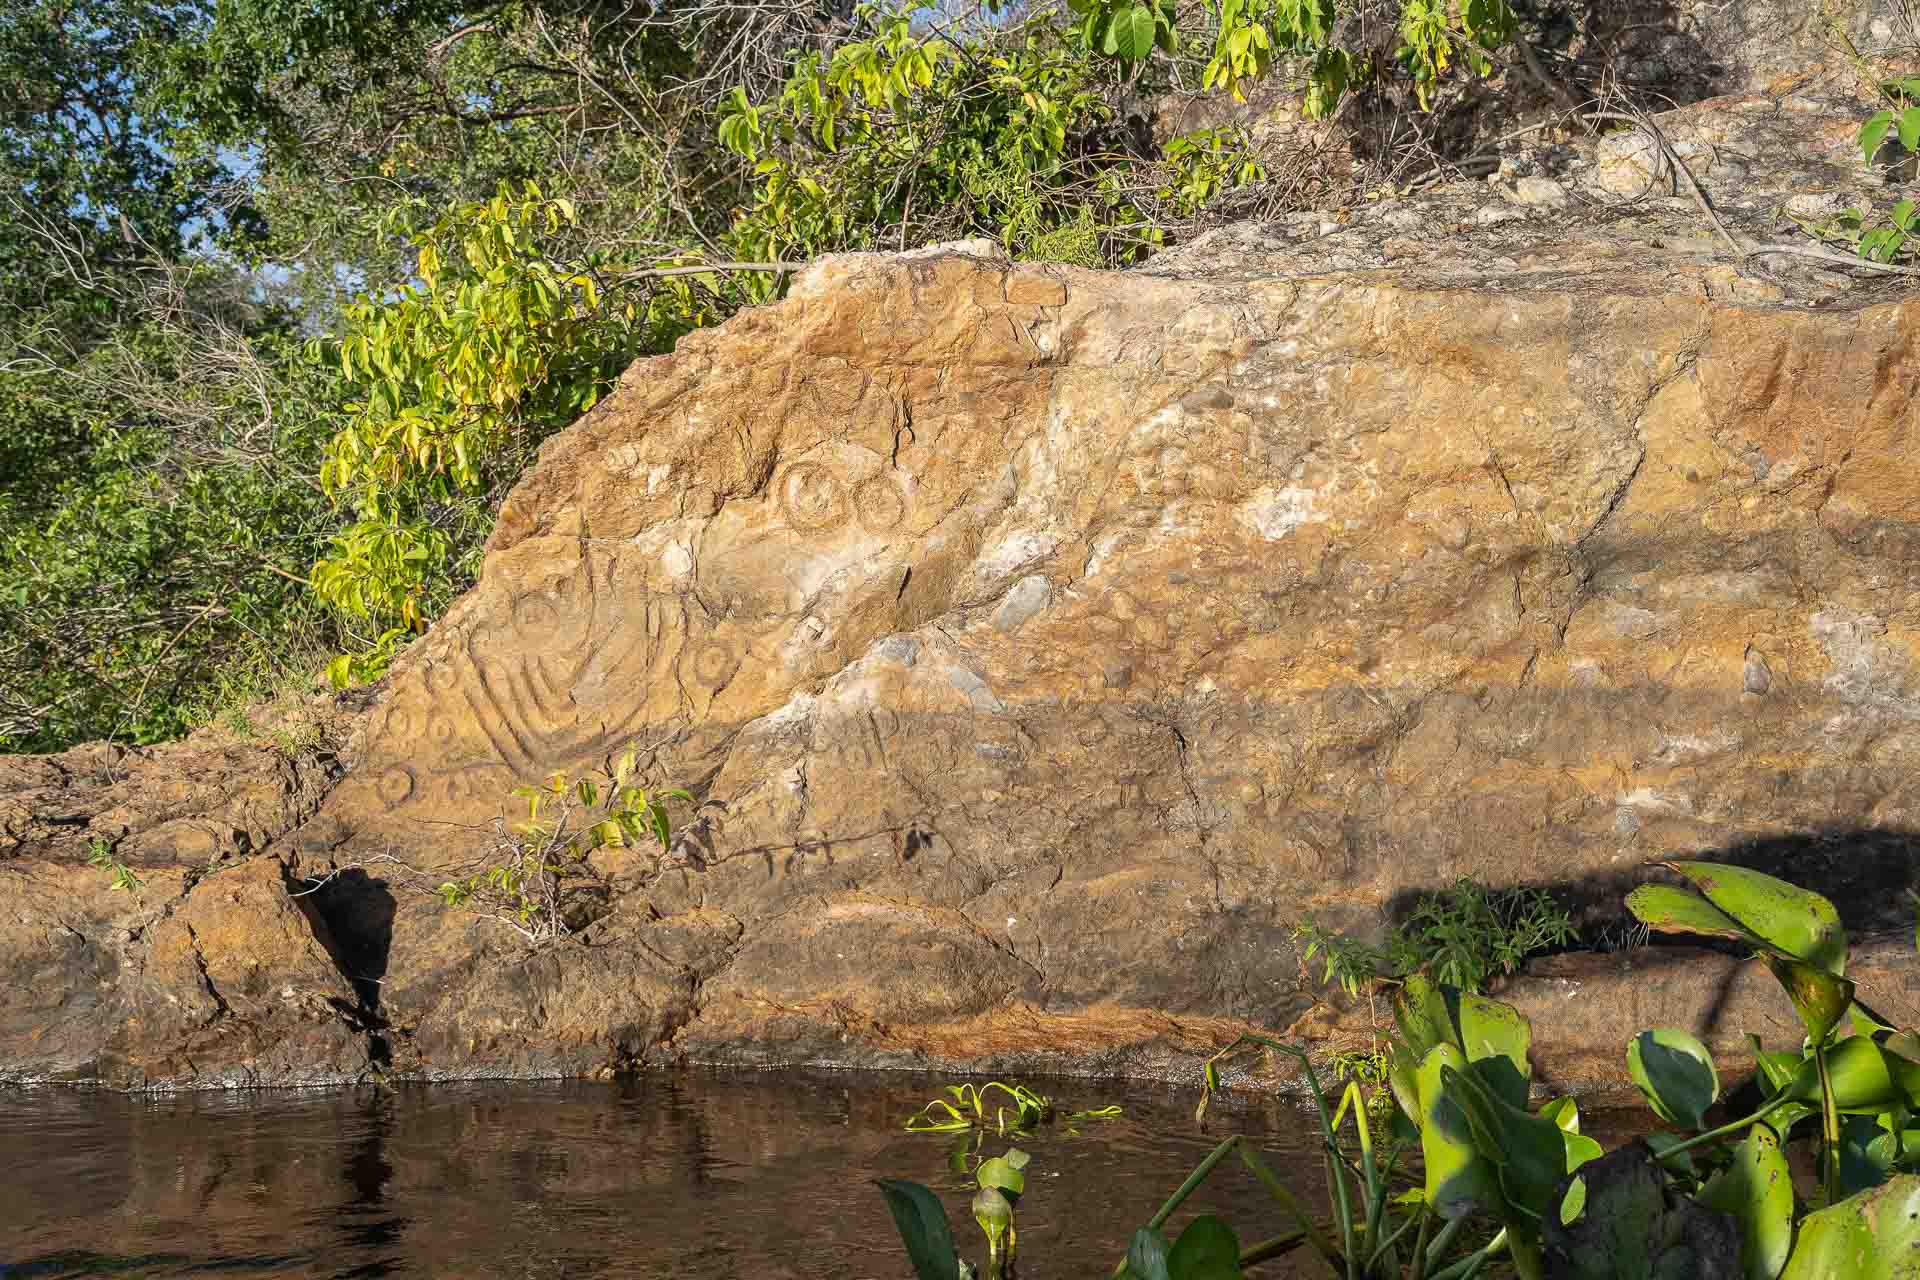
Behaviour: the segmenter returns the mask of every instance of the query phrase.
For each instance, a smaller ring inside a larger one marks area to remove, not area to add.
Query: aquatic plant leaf
[[[1513,1005],[1435,983],[1417,975],[1408,980],[1395,1002],[1395,1017],[1412,1063],[1420,1063],[1440,1044],[1450,1045],[1460,1050],[1484,1082],[1512,1105],[1524,1106],[1529,1092],[1531,1025]],[[1402,1096],[1405,1081],[1394,1086],[1396,1097],[1413,1113],[1408,1098]],[[1389,1061],[1389,1084],[1393,1085],[1393,1060]]]
[[[1776,1134],[1764,1124],[1755,1124],[1733,1152],[1732,1163],[1709,1180],[1696,1197],[1698,1204],[1730,1214],[1739,1224],[1743,1240],[1742,1256],[1746,1280],[1772,1280],[1786,1263],[1792,1245],[1794,1197],[1789,1167]]]
[[[1855,1114],[1843,1118],[1838,1146],[1840,1185],[1843,1196],[1883,1184],[1891,1174],[1896,1155],[1894,1134],[1883,1127],[1883,1116]]]
[[[1563,1131],[1562,1136],[1565,1152],[1564,1158],[1565,1168],[1568,1173],[1574,1172],[1582,1166],[1604,1154],[1604,1148],[1594,1139],[1575,1133],[1567,1133]]]
[[[1742,927],[1781,952],[1835,976],[1843,975],[1847,956],[1847,935],[1831,902],[1823,896],[1774,877],[1742,867],[1706,862],[1672,862],[1663,864],[1690,880],[1716,907],[1739,922]]]
[[[1463,1052],[1451,1044],[1437,1045],[1421,1063],[1417,1075],[1421,1145],[1425,1169],[1426,1203],[1441,1217],[1450,1219],[1481,1210],[1504,1220],[1511,1210],[1500,1190],[1496,1166],[1478,1151],[1474,1126],[1466,1113],[1444,1087],[1443,1071],[1464,1072],[1467,1063]]]
[[[995,1255],[999,1253],[1002,1240],[1013,1225],[1014,1213],[1011,1202],[1000,1190],[991,1186],[981,1186],[972,1199],[970,1209],[975,1220],[989,1240],[990,1248]]]
[[[878,1179],[874,1182],[884,1196],[919,1280],[960,1280],[959,1265],[948,1220],[940,1200],[925,1186],[903,1179]]]
[[[995,1188],[1007,1195],[1010,1200],[1016,1201],[1024,1190],[1024,1174],[1004,1157],[993,1157],[982,1162],[976,1174],[977,1183],[984,1188]]]
[[[1580,1119],[1576,1100],[1570,1095],[1564,1095],[1543,1105],[1537,1114],[1542,1118],[1552,1121],[1560,1130],[1565,1148],[1565,1169],[1570,1174],[1589,1161],[1600,1157],[1604,1150],[1598,1142],[1580,1134]],[[1581,1194],[1584,1198],[1584,1187]]]
[[[1913,1064],[1920,1064],[1920,1035],[1912,1030],[1900,1030],[1881,1041],[1883,1049],[1890,1054]]]
[[[1236,1235],[1224,1221],[1213,1215],[1204,1215],[1194,1219],[1180,1234],[1167,1257],[1168,1280],[1238,1280],[1242,1273],[1239,1266],[1239,1246]]]
[[[1630,1076],[1657,1115],[1668,1123],[1698,1130],[1704,1127],[1704,1115],[1719,1098],[1719,1085],[1711,1054],[1700,1040],[1681,1029],[1665,1028],[1642,1031],[1628,1044],[1627,1056]]]
[[[1640,921],[1651,929],[1662,932],[1695,934],[1732,939],[1763,949],[1765,942],[1706,899],[1684,889],[1666,885],[1642,885],[1626,897],[1627,908]]]
[[[1553,1203],[1552,1191],[1568,1172],[1566,1136],[1554,1121],[1507,1104],[1471,1072],[1461,1072],[1442,1066],[1442,1085],[1467,1115],[1479,1153],[1497,1166],[1499,1183],[1506,1200],[1537,1218],[1545,1215]]]
[[[1670,1194],[1651,1147],[1636,1141],[1589,1163],[1555,1189],[1549,1203],[1564,1207],[1576,1180],[1584,1185],[1584,1209],[1569,1223],[1553,1212],[1541,1223],[1545,1274],[1560,1280],[1742,1280],[1740,1230],[1730,1216]]]
[[[934,1099],[907,1120],[906,1129],[910,1132],[953,1132],[972,1128],[972,1121],[946,1100]],[[936,1114],[936,1108],[945,1113],[944,1116]]]
[[[1396,1115],[1417,1132],[1421,1125],[1422,1111],[1418,1084],[1419,1058],[1403,1044],[1395,1044],[1388,1054],[1388,1084],[1396,1103]]]
[[[1563,1226],[1569,1225],[1579,1218],[1584,1211],[1586,1203],[1586,1184],[1583,1178],[1575,1177],[1570,1179],[1567,1189],[1562,1196],[1558,1213],[1559,1221]]]
[[[1852,1280],[1920,1280],[1920,1176],[1902,1174],[1883,1184],[1807,1216],[1801,1223],[1798,1239],[1780,1280],[1831,1280],[1840,1276]]]
[[[1766,1051],[1758,1034],[1748,1033],[1747,1038],[1754,1054],[1759,1075],[1765,1084],[1768,1096],[1791,1083],[1805,1055],[1778,1051]]]
[[[1786,991],[1814,1043],[1823,1043],[1851,1006],[1855,989],[1855,983],[1807,962],[1766,953],[1763,958],[1771,971]]]
[[[1837,1042],[1826,1051],[1827,1070],[1837,1109],[1844,1112],[1875,1114],[1895,1106],[1905,1106],[1905,1093],[1890,1071],[1883,1050],[1868,1037],[1854,1036]],[[1789,1095],[1812,1106],[1820,1105],[1821,1093],[1817,1062],[1810,1056],[1804,1060],[1788,1088]]]
[[[1670,1154],[1671,1149],[1678,1146],[1685,1140],[1678,1135],[1660,1132],[1646,1134],[1642,1140],[1654,1154],[1661,1166],[1671,1172],[1691,1178],[1695,1175],[1695,1168],[1691,1152],[1686,1151]]]
[[[1563,1095],[1548,1102],[1541,1107],[1538,1114],[1554,1121],[1563,1132],[1577,1135],[1580,1131],[1579,1113],[1576,1099],[1571,1095]]]
[[[1442,1044],[1459,1044],[1442,989],[1416,973],[1407,980],[1394,1000],[1394,1013],[1401,1039],[1416,1064],[1424,1060],[1432,1050]]]
[[[1510,1106],[1524,1109],[1529,1096],[1531,1024],[1513,1005],[1470,993],[1460,993],[1458,1009],[1460,1043],[1476,1075]]]
[[[1169,1243],[1160,1231],[1152,1227],[1141,1227],[1134,1235],[1128,1249],[1126,1261],[1126,1274],[1137,1280],[1170,1280],[1168,1265]]]
[[[1030,1154],[1019,1148],[1013,1146],[1001,1157],[1010,1168],[1017,1171],[1025,1169],[1030,1162],[1031,1158]]]
[[[1920,1061],[1911,1056],[1916,1051],[1911,1032],[1902,1032],[1878,1040],[1888,1069],[1905,1096],[1906,1106],[1920,1110]]]

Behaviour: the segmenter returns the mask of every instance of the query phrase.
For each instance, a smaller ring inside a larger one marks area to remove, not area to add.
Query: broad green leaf
[[[1013,1200],[1017,1200],[1024,1189],[1024,1174],[1012,1165],[1003,1157],[994,1157],[982,1162],[977,1173],[977,1180],[980,1186],[997,1188]]]
[[[1643,1031],[1628,1043],[1627,1058],[1630,1075],[1657,1115],[1668,1123],[1698,1130],[1705,1127],[1704,1115],[1719,1098],[1719,1085],[1711,1054],[1703,1043],[1685,1031],[1668,1028]]]
[[[1809,1215],[1801,1224],[1797,1242],[1780,1280],[1911,1280],[1920,1279],[1920,1175],[1898,1175],[1885,1184]]]
[[[1844,974],[1848,940],[1835,909],[1826,897],[1748,868],[1704,862],[1672,862],[1665,865],[1692,881],[1714,906],[1737,921],[1741,927],[1782,952],[1834,975]]]
[[[1474,1126],[1443,1084],[1443,1071],[1465,1071],[1466,1056],[1453,1045],[1443,1044],[1433,1049],[1422,1062],[1417,1073],[1421,1146],[1424,1161],[1426,1202],[1438,1215],[1449,1219],[1480,1210],[1504,1218],[1509,1210],[1500,1191],[1496,1167],[1476,1149]]]
[[[1395,1043],[1388,1054],[1388,1083],[1396,1103],[1396,1118],[1402,1118],[1417,1129],[1422,1115],[1418,1081],[1419,1062],[1404,1044]],[[1209,1091],[1218,1085],[1210,1080]]]
[[[1030,1162],[1031,1158],[1030,1154],[1019,1148],[1014,1147],[1009,1149],[1002,1158],[1009,1168],[1017,1171],[1024,1170]]]
[[[996,1253],[1000,1250],[1000,1241],[1013,1224],[1014,1213],[1011,1201],[997,1187],[982,1185],[971,1201],[971,1212]]]
[[[1725,938],[1760,946],[1763,942],[1731,917],[1700,896],[1679,887],[1664,885],[1642,885],[1627,896],[1626,905],[1632,914],[1651,929],[1663,932],[1696,934]]]
[[[1180,1234],[1167,1257],[1168,1280],[1240,1280],[1239,1245],[1235,1233],[1218,1216],[1204,1215],[1194,1219]]]
[[[1795,1053],[1766,1051],[1758,1035],[1750,1033],[1747,1038],[1754,1054],[1758,1071],[1769,1096],[1790,1084],[1799,1068],[1804,1055]]]
[[[1887,1060],[1880,1047],[1867,1037],[1853,1036],[1836,1043],[1826,1051],[1827,1069],[1837,1109],[1846,1112],[1877,1113],[1893,1106],[1906,1104],[1905,1093],[1889,1071]],[[1789,1096],[1816,1108],[1822,1099],[1817,1062],[1810,1054],[1803,1062],[1787,1090]]]
[[[1691,1178],[1694,1174],[1694,1163],[1690,1152],[1680,1152],[1676,1154],[1669,1154],[1672,1149],[1686,1140],[1677,1135],[1663,1132],[1654,1132],[1646,1135],[1642,1140],[1654,1154],[1664,1169]]]
[[[1515,1008],[1502,1002],[1435,983],[1417,975],[1409,979],[1395,1002],[1395,1018],[1414,1063],[1422,1061],[1437,1045],[1446,1044],[1458,1048],[1474,1067],[1475,1073],[1511,1105],[1524,1107],[1528,1094],[1531,1025]]]
[[[1823,1043],[1853,1003],[1855,983],[1808,963],[1768,954],[1762,958],[1788,995],[1814,1043]]]
[[[1126,1260],[1126,1272],[1137,1280],[1170,1280],[1168,1262],[1170,1247],[1164,1235],[1157,1229],[1143,1226],[1136,1231],[1129,1245]]]
[[[1576,1101],[1570,1094],[1548,1102],[1538,1111],[1538,1116],[1551,1121],[1560,1129],[1565,1147],[1565,1168],[1570,1173],[1603,1154],[1603,1149],[1598,1142],[1580,1134],[1580,1119]]]
[[[1156,27],[1152,11],[1144,5],[1134,4],[1115,11],[1107,31],[1104,47],[1109,54],[1128,62],[1136,62],[1147,57],[1154,48]]]
[[[1897,134],[1902,146],[1910,153],[1920,151],[1920,107],[1908,107],[1900,113],[1897,128]]]
[[[1564,1166],[1568,1173],[1572,1173],[1590,1161],[1600,1158],[1604,1153],[1604,1149],[1595,1139],[1576,1133],[1570,1133],[1562,1130],[1562,1138],[1565,1149]]]
[[[1497,1165],[1500,1186],[1507,1200],[1537,1218],[1545,1216],[1553,1205],[1552,1191],[1568,1172],[1566,1136],[1554,1121],[1508,1104],[1470,1072],[1460,1072],[1442,1068],[1443,1087],[1468,1116],[1480,1154]]]
[[[1430,1051],[1441,1044],[1458,1044],[1458,1038],[1453,1029],[1453,1021],[1440,988],[1421,975],[1409,977],[1394,1002],[1395,1019],[1404,1043],[1416,1064],[1424,1060]]]
[[[949,1224],[939,1199],[927,1188],[917,1183],[899,1179],[877,1179],[875,1184],[883,1194],[919,1280],[959,1280],[960,1273]]]
[[[1458,1023],[1460,1042],[1477,1075],[1494,1090],[1510,1107],[1524,1108],[1529,1096],[1531,1027],[1527,1019],[1512,1006],[1484,996],[1463,992],[1458,994]]]
[[[1794,1196],[1789,1166],[1774,1132],[1763,1124],[1756,1124],[1733,1152],[1732,1163],[1708,1181],[1696,1198],[1700,1204],[1732,1215],[1740,1226],[1744,1246],[1742,1252],[1747,1280],[1773,1280],[1785,1264],[1792,1245]]]
[[[1562,1198],[1558,1213],[1559,1221],[1563,1226],[1573,1223],[1584,1210],[1586,1202],[1586,1185],[1583,1178],[1575,1177],[1570,1182]]]
[[[1907,1106],[1920,1110],[1920,1038],[1912,1031],[1899,1031],[1879,1041],[1889,1071],[1905,1095]]]
[[[1538,1114],[1553,1121],[1565,1133],[1576,1134],[1580,1133],[1580,1121],[1576,1098],[1571,1095],[1564,1095],[1550,1101],[1542,1106]]]
[[[1887,1116],[1857,1114],[1845,1116],[1840,1127],[1839,1158],[1840,1189],[1843,1196],[1883,1184],[1891,1173],[1897,1155],[1896,1134],[1886,1127]]]

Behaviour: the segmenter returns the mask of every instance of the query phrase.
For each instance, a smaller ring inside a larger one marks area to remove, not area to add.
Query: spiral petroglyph
[[[805,460],[789,465],[775,482],[780,507],[789,526],[798,532],[829,533],[853,525],[870,535],[885,535],[903,526],[911,512],[910,478],[889,468],[859,479],[851,479],[826,461]]]
[[[838,362],[805,378],[804,398],[817,412],[835,418],[851,414],[859,407],[867,393],[871,377],[866,371]]]
[[[823,463],[803,461],[790,466],[777,482],[781,507],[790,526],[801,532],[824,532],[840,528],[847,522],[850,505],[845,487],[831,468]]]
[[[853,488],[852,505],[856,520],[866,532],[874,534],[888,533],[901,526],[910,512],[910,500],[903,483],[885,471],[859,483]]]

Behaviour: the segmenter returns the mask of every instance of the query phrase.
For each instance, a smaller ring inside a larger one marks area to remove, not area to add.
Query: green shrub
[[[650,793],[635,784],[636,754],[630,749],[598,777],[571,778],[558,772],[543,786],[517,786],[512,794],[527,803],[527,817],[508,828],[491,853],[489,865],[440,884],[434,891],[447,906],[464,909],[502,923],[536,946],[563,936],[576,928],[574,882],[594,849],[652,842],[664,853],[671,845],[671,825],[665,802],[671,799],[692,802],[692,794],[679,789]]]
[[[1494,977],[1513,973],[1529,955],[1573,941],[1576,935],[1571,916],[1544,891],[1520,889],[1493,892],[1464,876],[1447,889],[1420,897],[1405,921],[1391,928],[1379,942],[1368,942],[1325,930],[1310,919],[1293,929],[1293,939],[1303,946],[1303,963],[1321,960],[1323,982],[1337,983],[1352,996],[1376,982],[1399,982],[1419,972],[1447,985],[1478,992]]]

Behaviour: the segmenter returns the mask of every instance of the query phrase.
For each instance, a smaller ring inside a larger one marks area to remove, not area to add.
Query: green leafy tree
[[[361,297],[345,307],[343,335],[311,346],[314,357],[331,359],[354,398],[345,405],[346,421],[329,442],[319,480],[328,494],[352,504],[355,514],[311,571],[320,596],[351,617],[420,630],[454,592],[470,581],[498,496],[518,475],[537,443],[593,405],[637,353],[665,348],[682,333],[719,315],[719,279],[660,275],[629,268],[567,239],[578,221],[574,205],[528,184],[454,209],[431,221],[423,201],[407,200],[391,211],[384,228],[413,249],[416,278],[383,298]],[[336,663],[335,680],[372,672]]]

